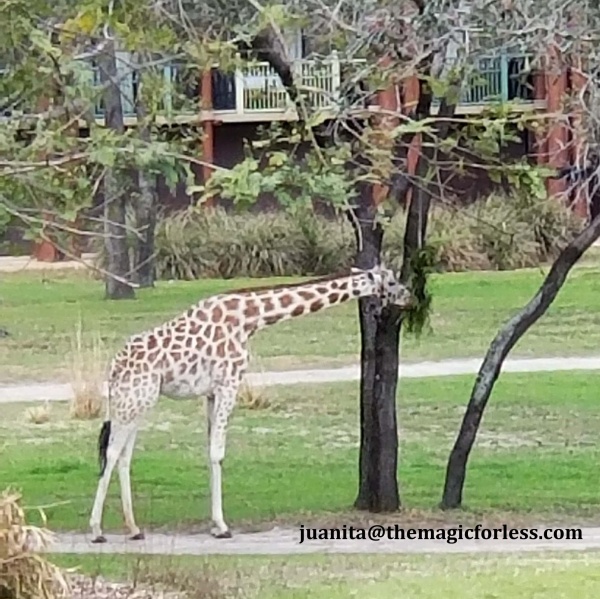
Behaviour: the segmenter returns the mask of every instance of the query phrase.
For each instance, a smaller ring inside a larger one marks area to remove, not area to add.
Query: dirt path
[[[151,534],[143,541],[129,541],[121,535],[107,535],[108,543],[99,545],[90,543],[91,537],[81,534],[58,534],[57,542],[49,547],[49,551],[57,553],[96,554],[132,553],[143,554],[194,555],[214,554],[231,555],[237,554],[278,555],[317,553],[384,553],[388,554],[419,553],[497,553],[541,551],[580,551],[600,549],[600,527],[584,528],[581,540],[463,540],[452,544],[442,540],[404,540],[382,539],[377,541],[363,540],[319,540],[299,542],[299,530],[275,529],[267,532],[235,534],[232,539],[215,539],[208,534],[182,535]]]
[[[247,375],[246,380],[251,384],[257,386],[267,386],[301,384],[306,383],[310,384],[329,383],[360,380],[360,366],[348,366],[333,369],[299,370],[275,372],[253,373]],[[532,372],[582,370],[600,370],[600,355],[590,357],[564,357],[525,359],[510,359],[505,362],[502,372]],[[36,384],[0,386],[0,403],[47,401],[66,401],[72,397],[72,391],[69,384],[40,383]],[[481,364],[481,358],[414,363],[401,365],[399,374],[401,378],[420,378],[469,374],[476,374]]]
[[[64,270],[73,269],[83,269],[93,264],[96,257],[95,253],[84,253],[79,261],[71,260],[67,260],[56,262],[47,262],[39,261],[35,258],[28,256],[17,256],[19,257],[4,256],[0,257],[0,272],[13,273],[17,272],[30,271]]]

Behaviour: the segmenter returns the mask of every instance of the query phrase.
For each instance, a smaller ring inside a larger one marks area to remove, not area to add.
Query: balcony
[[[200,111],[200,83],[198,73],[182,64],[171,64],[164,67],[161,73],[165,84],[165,95],[159,107],[158,122],[190,122],[214,119],[223,122],[262,122],[295,120],[297,115],[278,76],[267,63],[252,63],[230,74],[214,68],[212,72],[212,111]],[[479,59],[479,69],[465,88],[456,114],[476,114],[492,103],[516,101],[520,110],[533,110],[545,107],[545,101],[533,99],[528,55],[513,54]],[[339,111],[338,97],[343,69],[363,61],[342,62],[335,53],[326,61],[302,60],[295,62],[296,79],[301,85],[312,108],[320,111],[325,118],[333,118]],[[119,75],[126,126],[135,123],[134,103],[137,93],[136,75],[121,66]],[[94,116],[99,121],[103,119],[103,108],[101,99],[94,107]],[[97,69],[91,68],[87,77],[90,83],[99,84]],[[120,64],[127,66],[126,54]],[[439,101],[434,101],[434,113],[439,105]]]
[[[197,73],[186,77],[185,65],[169,65],[164,68],[163,76],[167,85],[174,92],[165,96],[160,116],[166,121],[189,121],[213,118],[222,122],[263,122],[293,120],[297,118],[295,109],[277,75],[268,63],[255,63],[246,65],[231,75],[214,68],[212,74],[212,111],[200,111],[197,107],[200,101],[200,87]],[[523,53],[480,58],[478,71],[471,78],[462,95],[456,114],[479,113],[485,107],[498,102],[516,102],[520,110],[531,110],[545,107],[545,101],[535,101],[529,69],[529,57]],[[327,118],[333,118],[339,110],[338,95],[341,83],[341,75],[345,67],[355,65],[364,61],[340,61],[335,53],[326,61],[302,60],[295,63],[296,77],[305,92],[308,102],[312,108],[320,111]],[[132,77],[125,77],[123,102],[126,120],[135,120],[132,100],[135,96],[135,82]],[[104,114],[100,102],[95,109],[96,117],[100,119]],[[439,101],[434,101],[434,113],[439,105]]]

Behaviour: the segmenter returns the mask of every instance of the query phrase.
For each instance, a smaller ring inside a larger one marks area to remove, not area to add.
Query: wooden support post
[[[212,70],[209,66],[203,73],[201,85],[201,108],[203,133],[202,150],[202,160],[205,163],[202,168],[202,179],[204,185],[209,179],[213,170],[210,165],[214,164],[214,121],[212,97]],[[214,207],[214,198],[210,198],[205,204],[208,207]]]
[[[567,131],[564,120],[566,117],[563,113],[563,100],[567,90],[566,68],[557,48],[553,46],[549,49],[549,59],[546,73],[547,107],[550,119],[547,146],[548,165],[554,169],[558,169],[566,165],[568,160],[567,151]],[[561,179],[549,179],[547,181],[548,195],[558,198],[565,193],[565,181]]]
[[[33,249],[32,253],[34,258],[41,262],[57,262],[61,257],[56,247],[51,241],[44,239],[38,239],[33,244]],[[38,99],[36,108],[38,112],[44,112],[49,110],[50,106],[50,100],[48,96],[43,96]],[[44,223],[43,227],[44,233],[46,228],[45,223],[50,223],[53,219],[51,214],[47,211],[43,211],[42,216]],[[46,155],[42,154],[40,159],[44,160],[46,159]]]
[[[402,113],[408,115],[414,112],[418,104],[420,93],[420,84],[419,79],[415,74],[403,81],[402,88],[403,93],[402,108]],[[421,151],[421,134],[416,134],[412,140],[407,155],[407,172],[411,175],[415,175],[419,156]],[[412,189],[409,189],[405,198],[405,205],[408,206],[412,196]]]
[[[377,130],[382,131],[381,136],[377,135],[374,137],[381,145],[392,149],[392,140],[388,137],[387,133],[398,125],[399,120],[397,115],[401,107],[398,85],[391,80],[386,88],[377,92],[377,107],[384,113],[374,119]],[[383,183],[378,183],[373,186],[373,199],[376,205],[384,201],[388,193],[388,187]],[[391,61],[388,56],[380,60],[380,66],[384,69],[388,67]]]
[[[585,134],[583,123],[583,106],[580,99],[580,95],[586,84],[586,77],[583,71],[581,56],[579,55],[573,57],[570,75],[572,106],[571,110],[572,143],[570,147],[572,164],[580,164],[584,155]],[[575,192],[575,196],[573,200],[573,209],[580,216],[584,218],[590,216],[589,211],[589,207],[585,185],[577,185]]]
[[[538,165],[544,165],[547,161],[547,146],[546,127],[538,120],[536,127],[533,131],[534,139],[533,157]],[[545,69],[548,67],[544,61],[540,66],[533,74],[534,100],[539,101],[547,100],[546,81]]]

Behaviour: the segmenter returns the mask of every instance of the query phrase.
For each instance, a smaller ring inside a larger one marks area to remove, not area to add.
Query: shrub
[[[350,267],[355,251],[354,233],[350,224],[346,219],[328,219],[305,211],[293,216],[283,212],[253,214],[228,214],[223,209],[206,210],[193,207],[162,219],[157,228],[157,276],[161,279],[182,279],[283,276],[317,276]],[[543,201],[521,194],[508,196],[496,194],[466,207],[435,205],[430,214],[428,243],[434,249],[439,271],[459,271],[488,269],[501,270],[537,266],[552,260],[580,228],[583,221],[567,207],[552,199]],[[405,214],[401,211],[387,225],[383,246],[383,259],[392,267],[399,268],[402,262]]]
[[[352,231],[342,223],[323,219],[314,215],[304,215],[299,218],[293,218],[282,212],[236,215],[229,215],[223,210],[199,210],[195,208],[180,212],[162,220],[157,229],[156,239],[157,257],[157,277],[163,279],[176,279],[252,277],[318,275],[350,265],[353,254],[353,244]]]

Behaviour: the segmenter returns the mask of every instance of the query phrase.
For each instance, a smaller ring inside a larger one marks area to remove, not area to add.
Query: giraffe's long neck
[[[247,327],[253,333],[267,326],[297,317],[317,312],[363,296],[371,295],[374,291],[374,284],[364,273],[350,275],[328,280],[311,282],[303,285],[251,293],[246,296],[246,317]]]

